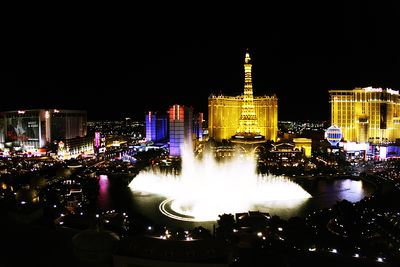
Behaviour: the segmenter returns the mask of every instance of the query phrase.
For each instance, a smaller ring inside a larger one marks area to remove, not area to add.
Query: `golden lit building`
[[[308,138],[293,138],[293,140],[295,147],[293,148],[298,149],[301,151],[304,151],[304,156],[308,158],[310,158],[312,154],[312,139]]]
[[[342,131],[344,140],[355,142],[370,142],[374,143],[389,142],[393,142],[400,137],[400,100],[399,91],[389,89],[367,87],[363,88],[356,88],[352,90],[330,90],[331,114],[331,124],[339,127]]]
[[[276,140],[278,128],[278,120],[277,116],[278,110],[278,100],[276,96],[253,96],[252,80],[251,73],[252,64],[250,62],[250,54],[246,52],[244,68],[245,68],[245,75],[244,94],[239,96],[211,95],[208,100],[208,108],[209,120],[208,124],[209,136],[218,141],[224,139],[229,140],[235,135],[252,135],[265,137],[265,140]]]

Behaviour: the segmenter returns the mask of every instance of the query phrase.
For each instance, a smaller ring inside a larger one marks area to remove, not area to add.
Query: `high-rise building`
[[[181,149],[184,144],[192,145],[192,138],[193,129],[192,131],[193,117],[193,108],[181,105],[174,105],[169,108],[169,129],[170,151],[169,150],[170,156],[176,157],[181,156]]]
[[[198,140],[202,140],[203,136],[204,120],[204,114],[200,112],[195,114],[193,120],[193,130],[194,138]]]
[[[97,131],[95,133],[94,144],[94,148],[96,153],[101,154],[99,153],[104,153],[106,150],[106,135],[104,133]]]
[[[87,115],[86,111],[75,110],[41,109],[36,109],[32,110],[28,110],[8,111],[0,113],[0,145],[4,147],[15,148],[26,150],[38,149],[51,142],[86,136],[87,132]]]
[[[56,141],[70,139],[79,137],[83,137],[87,135],[87,115],[86,111],[74,110],[60,110],[55,109],[47,112],[50,114],[51,141]]]
[[[239,96],[211,95],[208,99],[208,110],[209,122],[208,126],[209,136],[218,141],[225,139],[231,139],[233,136],[243,138],[247,136],[256,137],[261,137],[267,140],[276,140],[278,129],[278,100],[275,95],[269,96],[253,96],[252,75],[251,77],[252,66],[249,53],[247,50],[245,57],[244,69],[245,71],[244,94]]]
[[[159,142],[166,141],[168,137],[168,118],[167,114],[161,114],[163,113],[148,111],[145,116],[146,128],[146,138],[148,141]]]
[[[356,88],[352,90],[330,90],[331,116],[331,124],[340,128],[342,132],[344,140],[354,142],[369,142],[374,143],[393,142],[400,137],[400,100],[399,91],[381,88],[366,87],[364,88]]]

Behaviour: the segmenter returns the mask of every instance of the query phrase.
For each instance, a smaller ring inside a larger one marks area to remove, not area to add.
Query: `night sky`
[[[247,25],[240,19],[235,24],[223,23],[202,25],[197,23],[195,28],[184,29],[185,20],[168,23],[158,20],[153,27],[147,21],[137,20],[100,23],[88,23],[73,26],[65,24],[55,28],[46,27],[36,28],[25,25],[24,32],[19,34],[17,45],[4,52],[16,67],[13,72],[0,72],[1,110],[8,110],[36,108],[86,109],[90,120],[121,119],[128,117],[143,120],[145,110],[165,110],[169,105],[176,104],[192,105],[196,111],[207,113],[207,98],[212,93],[222,93],[226,95],[239,95],[243,90],[244,73],[243,64],[245,49],[249,48],[253,63],[253,86],[255,95],[276,94],[279,100],[279,120],[326,120],[330,119],[328,89],[351,89],[357,86],[370,86],[389,87],[396,90],[400,88],[399,46],[397,40],[398,30],[393,26],[399,17],[396,10],[386,6],[376,4],[321,7],[318,12],[306,8],[277,10],[266,8],[263,16],[250,19]]]

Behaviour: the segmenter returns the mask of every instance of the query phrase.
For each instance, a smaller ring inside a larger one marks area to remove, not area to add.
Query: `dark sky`
[[[179,20],[165,22],[159,18],[150,26],[150,19],[93,21],[71,25],[67,23],[55,26],[45,21],[39,26],[24,25],[23,32],[14,33],[15,44],[3,52],[11,61],[9,72],[0,72],[1,110],[36,108],[59,108],[86,109],[90,120],[133,118],[144,119],[144,110],[165,110],[169,105],[177,103],[191,105],[199,112],[207,112],[207,98],[212,92],[236,95],[243,91],[243,62],[245,49],[249,48],[253,62],[253,86],[255,95],[276,94],[279,100],[279,120],[309,119],[323,120],[330,119],[328,89],[350,89],[356,86],[376,86],[389,87],[398,90],[400,86],[399,44],[397,38],[399,31],[395,26],[399,17],[398,10],[387,5],[372,3],[366,4],[342,4],[309,8],[274,9],[267,8],[260,14],[249,19],[240,18],[233,23],[221,20],[217,23],[191,23],[190,14]],[[207,16],[202,16],[203,21],[207,21]]]

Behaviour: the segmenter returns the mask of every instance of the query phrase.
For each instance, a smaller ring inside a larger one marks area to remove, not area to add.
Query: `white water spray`
[[[312,196],[296,183],[283,176],[265,175],[257,175],[256,170],[256,163],[254,157],[237,157],[228,162],[218,163],[211,155],[205,156],[203,160],[195,160],[192,150],[186,147],[182,151],[182,170],[180,176],[153,172],[141,172],[132,181],[129,186],[134,191],[151,193],[164,196],[168,199],[160,203],[160,209],[163,214],[175,219],[187,221],[210,221],[217,220],[219,214],[245,212],[253,209],[255,205],[262,205],[272,201],[288,207],[301,203]],[[174,213],[169,212],[165,206],[169,206]]]

